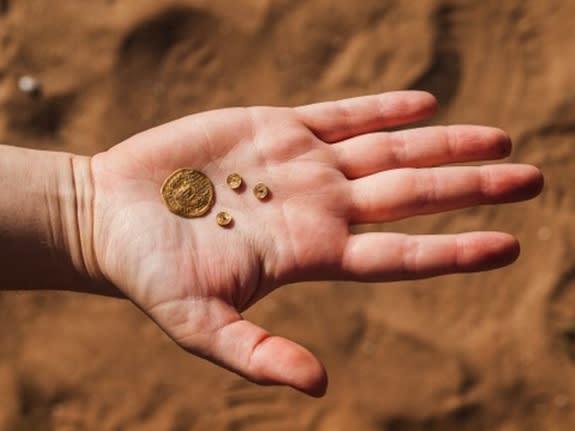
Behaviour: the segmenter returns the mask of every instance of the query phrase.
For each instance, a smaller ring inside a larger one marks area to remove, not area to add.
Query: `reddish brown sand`
[[[429,89],[440,98],[442,109],[434,122],[487,124],[506,128],[516,141],[512,160],[538,164],[546,173],[547,185],[542,197],[533,202],[501,207],[487,207],[407,220],[381,229],[425,233],[499,228],[520,236],[524,254],[513,267],[485,274],[442,277],[428,281],[373,285],[325,283],[294,286],[278,291],[248,312],[247,316],[270,330],[303,343],[325,360],[332,382],[327,396],[318,402],[284,388],[260,388],[183,352],[128,302],[71,294],[0,294],[0,430],[214,430],[421,431],[428,430],[559,431],[575,429],[575,71],[575,2],[568,0],[416,0],[198,0],[78,1],[4,0],[0,2],[0,143],[91,154],[108,148],[133,133],[184,114],[230,105],[273,104],[289,105],[394,89]],[[17,78],[28,74],[41,79],[43,97],[31,98],[17,90]]]

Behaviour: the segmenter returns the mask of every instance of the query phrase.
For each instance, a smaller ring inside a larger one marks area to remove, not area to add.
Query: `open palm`
[[[326,375],[319,361],[307,350],[284,338],[273,336],[240,316],[241,312],[277,287],[290,282],[318,279],[338,279],[376,281],[427,277],[446,273],[485,270],[505,265],[517,258],[518,246],[514,238],[506,234],[482,232],[453,235],[412,236],[392,233],[350,234],[350,225],[395,220],[413,215],[438,212],[466,206],[522,200],[538,195],[542,182],[539,170],[527,165],[503,165],[476,167],[434,167],[447,163],[494,159],[506,156],[510,150],[509,139],[500,130],[470,126],[432,127],[385,133],[378,130],[422,119],[434,113],[436,102],[428,93],[398,92],[294,108],[235,108],[196,114],[142,133],[92,158],[92,175],[95,193],[94,218],[95,255],[104,276],[148,314],[182,347],[262,384],[286,384],[315,396],[325,392]],[[171,173],[182,166],[200,170],[214,182],[216,200],[212,211],[202,218],[184,219],[168,211],[160,193],[160,186]],[[238,192],[227,187],[226,176],[235,171],[242,176],[247,186]],[[272,190],[269,199],[260,202],[250,190],[260,180]],[[220,228],[215,221],[216,212],[227,211],[235,218],[231,228]]]

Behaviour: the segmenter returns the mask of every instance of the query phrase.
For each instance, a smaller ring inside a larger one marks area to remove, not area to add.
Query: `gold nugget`
[[[225,227],[229,225],[233,220],[232,216],[229,213],[225,212],[219,212],[216,217],[216,221],[219,226]]]
[[[254,194],[258,199],[263,200],[269,195],[269,188],[263,183],[257,183],[254,188],[253,191]]]
[[[204,215],[212,208],[214,201],[214,188],[212,183],[208,177],[201,172],[187,168],[182,168],[172,173],[165,181],[161,189],[161,193],[166,204],[169,210],[174,213],[183,217],[190,218],[199,217]]]
[[[235,190],[239,189],[242,185],[243,181],[242,177],[237,173],[233,173],[228,176],[226,181],[228,185],[231,189]]]

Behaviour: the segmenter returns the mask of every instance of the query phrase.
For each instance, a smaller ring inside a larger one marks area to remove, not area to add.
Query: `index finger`
[[[301,106],[296,109],[305,125],[317,136],[324,141],[331,143],[362,134],[376,131],[386,128],[403,125],[428,118],[437,111],[437,101],[430,93],[419,91],[398,91],[375,95],[371,95]]]

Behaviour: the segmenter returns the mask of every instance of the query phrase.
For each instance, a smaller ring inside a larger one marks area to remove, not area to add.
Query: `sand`
[[[505,431],[575,429],[575,191],[575,25],[575,3],[568,0],[404,0],[201,0],[77,1],[1,0],[0,5],[0,143],[94,155],[138,131],[179,116],[217,107],[259,104],[288,105],[396,89],[426,89],[435,93],[443,106],[433,123],[475,123],[504,127],[516,142],[512,160],[540,165],[547,177],[546,190],[536,201],[495,208],[485,207],[402,221],[380,228],[415,233],[497,229],[515,233],[522,242],[522,258],[512,267],[485,274],[450,276],[424,281],[374,285],[326,282],[285,287],[254,307],[246,316],[267,328],[302,343],[324,359],[332,379],[327,397],[315,401],[286,388],[260,388],[183,352],[133,306],[126,302],[75,294],[9,293],[0,294],[0,431],[29,430],[314,430],[421,431],[482,430]],[[35,76],[42,85],[42,97],[32,97],[18,90],[19,77]]]

